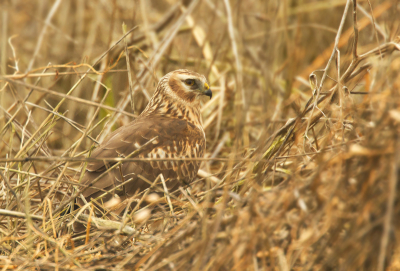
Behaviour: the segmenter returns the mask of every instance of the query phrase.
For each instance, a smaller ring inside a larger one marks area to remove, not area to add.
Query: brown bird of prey
[[[161,173],[164,178],[169,192],[175,190],[181,185],[190,183],[195,177],[199,169],[200,160],[190,160],[190,158],[203,158],[206,146],[206,140],[200,112],[200,98],[205,95],[211,98],[212,94],[206,79],[203,75],[187,70],[180,69],[169,73],[162,77],[153,96],[145,109],[135,120],[111,133],[91,154],[91,158],[99,158],[98,161],[88,163],[85,173],[81,182],[84,186],[82,194],[87,202],[101,195],[106,191],[114,190],[107,196],[103,197],[100,201],[105,202],[111,198],[113,194],[118,194],[121,199],[133,196],[136,192],[140,192],[150,186],[144,179],[153,182]],[[104,174],[106,170],[113,166],[117,162],[108,162],[100,158],[123,158],[132,154],[136,150],[140,151],[131,157],[138,158],[172,158],[189,160],[149,161],[131,161],[125,162]],[[78,198],[77,204],[83,206],[83,201]],[[125,182],[125,184],[113,190],[117,186]]]

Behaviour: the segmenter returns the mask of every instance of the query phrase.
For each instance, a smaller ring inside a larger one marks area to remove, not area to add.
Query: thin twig
[[[338,46],[340,38],[347,15],[351,0],[347,0],[347,1],[342,17],[337,34],[335,40],[334,48],[326,66],[320,82],[320,85],[318,86],[316,95],[311,112],[310,116],[313,116],[316,107],[317,107],[321,91],[326,78],[328,69],[336,53],[336,50],[338,50]],[[307,126],[304,133],[304,140],[305,142],[307,136],[311,121],[311,117],[307,122]]]
[[[9,216],[11,217],[22,218],[26,219],[26,214],[22,212],[12,211],[10,210],[0,209],[0,215]],[[28,216],[32,219],[42,221],[43,219],[43,217],[41,216],[31,214]]]

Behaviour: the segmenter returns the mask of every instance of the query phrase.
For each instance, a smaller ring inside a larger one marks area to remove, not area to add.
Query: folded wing
[[[131,158],[155,159],[151,161],[134,161],[126,162],[104,174],[108,169],[116,163],[100,160],[88,163],[85,174],[81,182],[86,187],[82,194],[87,200],[98,197],[106,191],[110,191],[123,182],[130,180],[126,185],[112,191],[102,200],[107,200],[114,192],[121,196],[131,196],[149,187],[148,183],[137,175],[141,175],[152,183],[161,173],[167,181],[167,187],[172,190],[176,189],[180,183],[189,183],[194,179],[201,163],[196,158],[203,157],[205,148],[205,140],[203,132],[192,124],[184,120],[180,120],[163,117],[149,117],[143,118],[139,117],[128,125],[122,127],[110,134],[98,148],[93,151],[91,158],[124,158],[140,148],[150,140],[157,136],[156,140],[141,149],[139,154]],[[178,160],[159,161],[167,158]]]

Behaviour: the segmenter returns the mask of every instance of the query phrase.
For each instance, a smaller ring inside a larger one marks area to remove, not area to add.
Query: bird
[[[162,173],[168,192],[174,191],[180,186],[191,183],[196,176],[200,166],[200,161],[195,159],[204,157],[206,146],[206,139],[200,110],[202,97],[207,96],[212,99],[212,92],[205,76],[190,70],[180,69],[168,73],[160,79],[153,95],[148,104],[141,114],[131,122],[117,129],[105,138],[103,142],[91,153],[90,158],[94,158],[87,165],[80,183],[83,187],[82,194],[87,203],[108,191],[112,191],[100,200],[104,203],[116,194],[122,199],[127,199],[151,186],[146,180],[152,182]],[[134,158],[160,158],[156,160],[147,159],[124,162],[105,173],[111,167],[117,162],[100,159],[109,158],[124,158],[136,151]],[[76,203],[81,207],[86,203],[79,197]],[[162,160],[166,158],[173,158],[177,160]]]

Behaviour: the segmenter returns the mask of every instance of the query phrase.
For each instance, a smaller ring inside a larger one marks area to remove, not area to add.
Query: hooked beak
[[[206,91],[205,90],[204,95],[209,96],[211,100],[212,96],[212,92],[207,83],[206,84],[205,82],[204,87]]]
[[[211,100],[212,97],[212,92],[209,88],[205,93],[205,95],[210,97]]]

